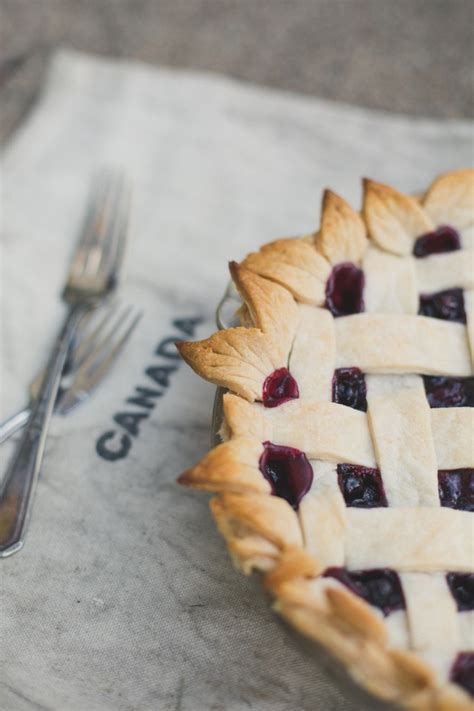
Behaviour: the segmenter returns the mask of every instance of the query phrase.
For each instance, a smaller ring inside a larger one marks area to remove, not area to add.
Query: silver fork
[[[19,550],[23,545],[26,528],[31,512],[31,505],[41,465],[50,421],[68,351],[80,321],[88,311],[101,303],[110,293],[116,285],[125,245],[129,206],[129,190],[123,176],[108,172],[99,177],[93,191],[80,237],[72,262],[62,297],[69,306],[67,315],[54,345],[36,401],[33,405],[31,415],[5,476],[0,493],[0,557],[5,557]]]
[[[86,400],[99,382],[105,376],[124,347],[143,314],[131,306],[119,307],[115,303],[106,308],[99,321],[89,316],[84,317],[79,326],[77,338],[67,359],[67,364],[61,378],[58,395],[54,407],[54,412],[65,416],[80,403]],[[0,445],[20,429],[26,425],[31,413],[31,403],[36,400],[44,375],[42,370],[30,384],[30,405],[9,418],[0,424]]]

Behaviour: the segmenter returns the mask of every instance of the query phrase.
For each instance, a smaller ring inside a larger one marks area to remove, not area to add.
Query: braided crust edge
[[[256,570],[265,574],[264,585],[273,597],[275,610],[305,636],[323,645],[342,662],[356,681],[377,696],[413,710],[460,711],[474,708],[469,696],[459,687],[450,683],[439,685],[431,668],[412,652],[388,647],[386,626],[370,605],[333,580],[319,591],[313,585],[323,571],[317,561],[304,551],[304,540],[298,516],[286,501],[270,495],[270,486],[258,470],[258,460],[266,437],[264,417],[247,430],[241,408],[230,395],[225,404],[224,436],[228,438],[178,479],[181,484],[217,493],[210,506],[218,528],[226,540],[234,565],[247,575]],[[333,265],[346,261],[360,263],[371,240],[381,249],[398,256],[411,253],[415,237],[448,223],[459,229],[470,226],[474,196],[474,170],[458,170],[439,176],[419,200],[371,180],[364,180],[362,217],[336,194],[326,190],[323,199],[321,225],[319,232],[300,238],[278,240],[247,256],[240,265],[231,262],[231,275],[244,301],[241,317],[244,327],[222,331],[202,341],[179,343],[178,348],[185,361],[202,377],[235,393],[249,402],[261,400],[264,378],[272,371],[287,365],[298,322],[296,302],[317,305],[324,305],[326,281]]]

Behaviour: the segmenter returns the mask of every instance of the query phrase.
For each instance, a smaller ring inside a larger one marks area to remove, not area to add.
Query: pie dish
[[[377,696],[411,709],[474,709],[474,455],[472,421],[474,398],[474,170],[458,170],[437,177],[422,197],[414,197],[371,180],[364,180],[361,214],[329,189],[323,195],[320,231],[302,237],[276,240],[229,267],[243,304],[238,312],[241,326],[222,330],[202,341],[177,344],[182,357],[202,377],[226,389],[220,444],[180,477],[179,483],[218,494],[209,503],[218,527],[225,538],[233,561],[242,572],[260,571],[278,612],[303,634],[320,643],[342,662],[356,681]]]

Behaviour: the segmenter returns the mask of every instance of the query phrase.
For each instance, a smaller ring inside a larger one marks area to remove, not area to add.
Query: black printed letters
[[[102,458],[111,462],[126,458],[132,446],[133,439],[139,437],[141,424],[149,417],[159,398],[163,396],[170,385],[172,374],[178,369],[180,362],[180,357],[175,348],[175,342],[183,339],[181,335],[163,338],[155,350],[155,354],[162,362],[145,367],[144,374],[147,379],[147,384],[136,386],[131,397],[126,399],[127,405],[131,405],[133,409],[127,408],[113,415],[113,421],[119,427],[104,432],[98,439],[96,443],[97,454]],[[203,319],[199,317],[172,320],[172,325],[182,334],[189,337],[193,336],[197,325],[201,323]]]

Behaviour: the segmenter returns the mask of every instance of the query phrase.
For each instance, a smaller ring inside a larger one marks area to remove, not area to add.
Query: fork
[[[78,329],[78,336],[70,352],[61,380],[58,394],[54,407],[54,413],[65,415],[88,398],[98,383],[107,373],[126,344],[143,313],[131,306],[120,308],[116,304],[112,304],[97,324],[88,316],[84,317]],[[0,424],[0,445],[27,423],[31,413],[31,404],[36,399],[44,374],[42,370],[30,384],[30,405]],[[107,330],[106,336],[102,334]]]
[[[0,492],[0,557],[5,557],[16,552],[23,546],[25,532],[30,516],[33,497],[40,470],[50,421],[68,351],[81,319],[93,308],[99,305],[112,291],[116,285],[125,245],[129,206],[129,189],[123,176],[109,171],[99,176],[93,188],[81,234],[72,261],[63,296],[68,306],[67,314],[51,353],[37,398],[33,405],[30,418],[7,470]]]

